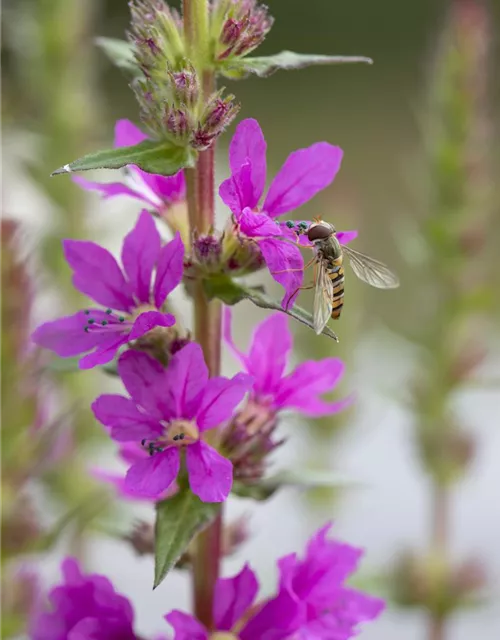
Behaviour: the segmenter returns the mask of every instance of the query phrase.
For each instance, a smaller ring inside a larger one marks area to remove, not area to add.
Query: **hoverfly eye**
[[[324,240],[330,237],[332,233],[331,227],[323,224],[318,224],[309,228],[308,233],[307,231],[308,240],[312,242],[320,240]]]
[[[293,221],[287,221],[286,224],[286,226],[290,229],[294,228],[295,225]]]

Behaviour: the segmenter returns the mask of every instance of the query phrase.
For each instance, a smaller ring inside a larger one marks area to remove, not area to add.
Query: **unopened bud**
[[[154,527],[148,523],[143,521],[139,521],[134,524],[132,531],[123,538],[130,543],[133,548],[138,555],[141,556],[149,554],[154,554],[155,548],[155,538]]]
[[[221,270],[221,264],[222,246],[220,236],[213,234],[199,235],[195,232],[192,246],[193,252],[193,257],[200,271],[204,273],[213,273]]]
[[[238,551],[240,546],[249,538],[249,516],[242,516],[224,528],[223,535],[223,553],[226,557],[232,555]]]
[[[222,439],[222,447],[233,464],[233,470],[234,478],[244,483],[255,483],[263,477],[266,470],[269,454],[284,442],[272,440],[278,423],[275,411],[265,403],[251,398],[246,404],[233,418],[225,430]]]
[[[191,109],[197,105],[200,93],[200,84],[196,71],[189,61],[185,60],[182,64],[181,70],[177,71],[170,71],[169,76],[172,86],[172,90],[174,103],[178,106],[185,106]]]
[[[208,148],[232,121],[236,116],[241,106],[234,103],[234,96],[230,95],[224,98],[222,97],[223,89],[211,97],[206,104],[197,129],[193,132],[192,145],[193,147],[200,150]]]
[[[173,355],[191,341],[191,336],[189,332],[184,333],[176,326],[171,327],[157,327],[140,338],[134,343],[133,349],[146,352],[167,367]]]
[[[166,128],[173,137],[179,140],[183,140],[187,138],[190,132],[190,123],[186,112],[180,109],[170,108],[166,115]]]
[[[218,61],[241,57],[248,54],[263,42],[273,23],[273,18],[269,16],[267,7],[259,4],[256,0],[215,0],[212,5],[211,20],[211,27],[212,37],[216,44],[215,56]]]
[[[393,598],[400,606],[424,608],[435,616],[442,617],[448,616],[455,610],[470,602],[486,585],[486,577],[483,568],[474,560],[466,561],[456,567],[447,564],[441,556],[431,555],[420,557],[411,553],[406,553],[398,561],[390,580],[393,590]]]

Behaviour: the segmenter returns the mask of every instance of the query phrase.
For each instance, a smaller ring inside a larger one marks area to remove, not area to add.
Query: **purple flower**
[[[87,190],[95,190],[103,194],[105,199],[121,195],[125,195],[139,200],[151,207],[161,215],[165,215],[165,211],[177,203],[185,201],[186,188],[183,170],[171,177],[167,177],[148,173],[131,164],[128,168],[126,183],[102,183],[89,181],[79,176],[73,176],[73,181]],[[116,122],[115,129],[115,136],[114,147],[120,147],[135,145],[148,138],[131,121],[123,119]]]
[[[123,269],[106,249],[92,242],[65,240],[63,244],[66,259],[73,271],[73,284],[79,290],[108,309],[90,308],[42,325],[34,332],[33,339],[38,345],[52,350],[62,357],[70,357],[94,350],[80,360],[80,368],[85,369],[104,364],[112,360],[120,346],[139,338],[156,327],[171,327],[176,319],[170,314],[161,312],[168,294],[181,282],[183,271],[184,246],[178,233],[170,243],[162,247],[159,233],[151,216],[147,211],[142,211],[135,227],[125,238],[121,256]],[[154,283],[151,288],[152,272],[156,268]]]
[[[235,631],[238,640],[280,640],[288,638],[299,622],[300,608],[293,598],[284,593],[276,598],[272,606],[265,606],[254,615],[247,624],[242,623],[242,618],[249,613],[257,595],[259,586],[256,576],[249,566],[245,566],[239,574],[231,578],[217,580],[214,596],[213,615],[216,631],[225,632]],[[175,609],[165,617],[175,631],[174,640],[209,640],[210,634],[204,626],[192,616]]]
[[[273,413],[289,408],[308,416],[317,417],[336,413],[347,407],[353,401],[351,396],[338,401],[329,402],[322,399],[321,395],[331,391],[341,379],[344,371],[344,364],[339,358],[327,358],[317,361],[307,361],[297,366],[291,373],[285,374],[288,358],[293,346],[293,338],[288,325],[288,317],[282,313],[272,314],[257,326],[253,334],[251,344],[247,354],[238,350],[233,341],[231,333],[231,310],[226,306],[224,321],[224,339],[253,380],[252,392],[250,401]]]
[[[134,492],[130,491],[125,481],[125,474],[114,473],[98,468],[93,467],[90,472],[95,478],[106,483],[113,485],[119,497],[126,500],[160,501],[172,496],[176,492],[178,488],[175,482],[165,491],[159,495],[157,494],[150,495],[146,494],[138,495]],[[139,443],[129,442],[119,444],[118,454],[121,460],[129,466],[149,458],[148,451]]]
[[[292,305],[302,283],[304,262],[298,247],[296,234],[284,223],[278,223],[274,219],[301,206],[332,182],[340,166],[343,153],[341,149],[326,142],[317,143],[307,148],[298,150],[290,154],[271,184],[260,208],[259,203],[263,195],[266,181],[266,144],[261,128],[255,119],[246,119],[239,124],[230,145],[229,154],[231,177],[220,185],[219,194],[226,205],[231,209],[238,231],[246,237],[255,239],[274,279],[283,286],[286,292],[283,304]],[[289,242],[284,241],[283,237],[288,238]]]
[[[49,599],[52,606],[50,612],[40,613],[33,622],[30,638],[34,640],[136,640],[133,629],[133,610],[127,598],[116,593],[110,581],[103,576],[95,574],[83,575],[75,558],[67,558],[62,565],[64,582],[50,591]]]
[[[293,597],[301,605],[302,615],[299,638],[330,638],[334,640],[347,640],[357,634],[357,626],[361,623],[375,619],[384,609],[384,601],[343,585],[345,581],[356,569],[363,551],[344,543],[327,539],[327,535],[332,525],[329,523],[315,534],[309,541],[304,559],[300,561],[295,554],[284,557],[278,561],[280,576],[280,593],[285,592]]]
[[[246,375],[240,374],[231,379],[220,377],[210,379],[200,346],[195,343],[190,343],[174,355],[166,369],[145,353],[129,351],[122,355],[118,364],[118,372],[131,398],[115,395],[101,395],[92,405],[96,419],[111,429],[111,437],[118,442],[142,442],[153,455],[133,463],[126,476],[125,485],[128,491],[140,495],[153,496],[161,494],[175,482],[184,460],[192,491],[204,502],[220,502],[226,499],[232,487],[232,464],[201,438],[202,433],[227,421],[251,385],[251,379]]]
[[[232,578],[218,580],[214,594],[213,617],[216,631],[233,634],[241,640],[347,640],[357,634],[357,624],[377,618],[384,606],[383,601],[344,586],[343,581],[355,570],[361,551],[343,543],[327,540],[326,535],[331,525],[327,525],[310,539],[304,560],[299,561],[295,554],[282,558],[278,563],[281,579],[277,594],[267,601],[255,604],[258,588],[258,582],[252,570],[246,565],[238,575]],[[164,617],[175,630],[174,640],[208,640],[211,636],[204,626],[191,615],[176,610]]]

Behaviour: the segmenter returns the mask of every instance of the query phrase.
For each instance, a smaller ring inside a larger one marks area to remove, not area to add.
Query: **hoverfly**
[[[385,264],[340,243],[336,236],[336,228],[331,224],[318,219],[305,230],[302,226],[301,232],[307,234],[307,238],[314,246],[315,251],[314,264],[315,271],[314,280],[314,295],[313,324],[316,334],[321,334],[329,319],[339,319],[343,305],[344,291],[344,269],[343,264],[344,256],[348,256],[351,267],[358,278],[371,286],[383,289],[397,288],[399,284],[399,279]]]

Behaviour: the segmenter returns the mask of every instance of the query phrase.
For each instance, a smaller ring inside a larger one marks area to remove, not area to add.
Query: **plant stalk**
[[[213,600],[215,584],[218,578],[222,546],[222,508],[215,521],[199,534],[195,542],[195,551],[192,563],[194,611],[196,618],[209,629],[213,629]],[[206,234],[215,224],[214,170],[215,158],[215,144],[208,149],[200,153],[195,168],[187,171],[187,200],[191,236],[196,228],[199,234]],[[204,294],[201,281],[196,281],[194,293],[194,337],[202,348],[211,377],[220,375],[221,329],[221,305],[219,301],[208,301]],[[207,99],[215,88],[215,78],[213,72],[203,70],[207,62],[208,28],[208,0],[183,0],[183,9],[186,40],[189,54],[202,75],[203,83],[203,100]]]

